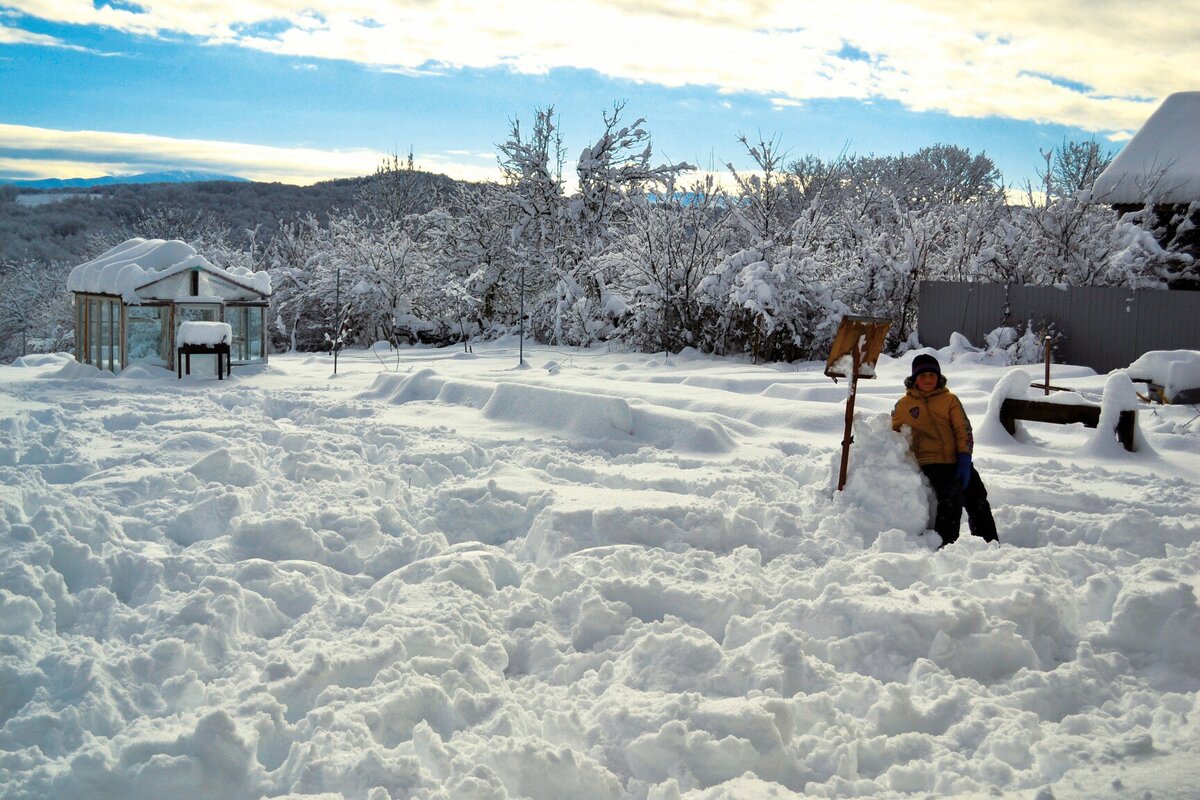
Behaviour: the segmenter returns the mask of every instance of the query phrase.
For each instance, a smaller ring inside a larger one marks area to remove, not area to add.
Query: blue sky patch
[[[1021,75],[1045,80],[1057,86],[1082,94],[1090,94],[1095,90],[1091,86],[1047,73],[1031,71],[1026,70],[1019,73]]]
[[[844,43],[841,49],[835,55],[843,60],[869,62],[873,60],[871,55],[867,52],[848,43]]]

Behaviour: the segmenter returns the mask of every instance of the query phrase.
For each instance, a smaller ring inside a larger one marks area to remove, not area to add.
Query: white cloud
[[[72,44],[56,37],[32,32],[17,28],[0,25],[0,45],[28,45],[50,47],[72,50],[82,52],[88,52],[98,55],[115,55],[108,53],[102,53],[80,46]]]
[[[66,43],[54,37],[30,32],[15,28],[0,25],[0,44],[21,45],[62,46]]]
[[[135,174],[146,170],[139,169],[138,165],[120,161],[81,161],[68,158],[41,159],[0,156],[0,175],[19,180],[37,180],[49,178],[95,178],[110,175]]]
[[[791,103],[820,98],[891,98],[912,108],[973,117],[993,116],[1065,124],[1101,131],[1136,129],[1165,94],[1193,88],[1193,65],[1200,63],[1200,0],[1173,0],[1170,14],[1133,10],[1126,0],[1017,0],[990,4],[945,0],[843,0],[836,11],[816,0],[443,0],[207,0],[142,0],[143,13],[80,0],[6,0],[6,5],[28,15],[57,22],[107,26],[138,34],[185,33],[207,40],[306,58],[344,59],[411,74],[465,67],[502,67],[537,75],[558,67],[590,68],[617,78],[675,86],[704,83],[728,92],[753,92]]]
[[[488,166],[470,162],[465,162],[439,154],[415,154],[414,159],[414,166],[420,170],[444,174],[455,179],[475,182],[490,181],[500,181],[501,175],[498,167],[494,162]],[[471,158],[470,153],[453,153],[457,156],[464,156]]]
[[[372,174],[388,155],[368,149],[329,150],[301,147],[278,147],[232,142],[98,131],[67,131],[0,123],[0,173],[31,178],[94,177],[109,174],[118,175],[167,169],[195,169],[235,175],[258,181],[274,181],[304,185],[323,180]],[[496,169],[487,170],[474,163],[462,164],[440,156],[420,156],[416,166],[462,179],[479,180],[496,176]]]

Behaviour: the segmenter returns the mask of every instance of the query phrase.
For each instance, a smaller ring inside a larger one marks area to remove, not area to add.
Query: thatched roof
[[[1097,201],[1112,205],[1143,205],[1149,196],[1156,204],[1186,204],[1200,200],[1200,91],[1176,93],[1168,96],[1096,181],[1093,196]]]

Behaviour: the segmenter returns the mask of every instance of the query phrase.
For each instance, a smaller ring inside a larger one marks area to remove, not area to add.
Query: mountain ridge
[[[108,175],[95,178],[55,178],[28,180],[21,180],[0,178],[0,185],[11,185],[20,189],[43,190],[69,188],[86,188],[126,184],[183,183],[193,183],[213,181],[228,181],[250,183],[248,179],[232,175],[194,170],[169,170],[121,176]]]

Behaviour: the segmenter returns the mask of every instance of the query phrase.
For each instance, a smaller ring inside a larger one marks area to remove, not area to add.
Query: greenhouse
[[[269,274],[238,267],[219,268],[182,241],[147,240],[132,239],[73,269],[67,284],[74,297],[76,325],[76,360],[118,373],[135,362],[171,368],[175,363],[177,330],[184,321],[227,322],[232,330],[231,361],[235,366],[267,362],[267,337],[265,318],[271,290]]]

